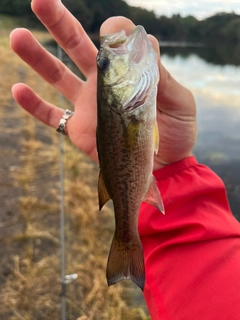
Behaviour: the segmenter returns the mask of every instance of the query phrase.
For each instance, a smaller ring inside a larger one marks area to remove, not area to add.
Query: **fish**
[[[136,26],[128,36],[124,30],[117,33],[100,36],[100,46],[97,56],[97,125],[96,134],[97,148],[100,168],[99,173],[98,189],[99,211],[110,198],[113,204],[115,219],[115,230],[108,258],[106,274],[108,286],[112,285],[121,280],[130,279],[143,290],[145,282],[145,270],[142,246],[138,231],[138,216],[142,201],[148,202],[164,213],[164,205],[153,174],[153,165],[154,153],[158,153],[159,137],[158,128],[156,120],[156,99],[159,76],[157,57],[151,42],[143,26]]]

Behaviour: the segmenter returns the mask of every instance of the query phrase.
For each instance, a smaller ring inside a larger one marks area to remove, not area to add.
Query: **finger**
[[[96,70],[96,60],[97,50],[96,48],[86,33],[81,25],[72,15],[65,7],[60,0],[32,0],[32,9],[37,16],[40,20],[46,27],[60,45],[67,53],[87,78],[89,74],[91,74],[93,70]]]
[[[43,48],[39,43],[28,30],[24,29],[15,29],[10,35],[10,44],[14,52],[15,52],[30,66],[42,77],[49,83],[52,85],[71,101],[74,102],[79,94],[80,89],[82,82],[77,76],[73,73],[59,60]]]
[[[64,110],[53,105],[47,102],[40,97],[30,88],[26,85],[21,83],[17,83],[12,88],[12,93],[14,98],[19,105],[36,118],[45,124],[54,128],[57,128],[60,120],[64,112]]]
[[[112,17],[106,20],[102,25],[100,29],[100,35],[109,34],[118,32],[124,29],[127,35],[131,33],[131,32],[135,26],[135,25],[131,20],[121,16],[117,16],[119,17]]]
[[[157,55],[158,60],[160,61],[160,49],[158,40],[153,36],[149,34],[148,36],[150,40],[152,43],[154,49]]]
[[[178,120],[183,121],[188,121],[195,122],[196,118],[196,107],[194,98],[191,92],[172,77],[171,75],[165,68],[160,61],[159,67],[160,71],[160,79],[158,89],[158,95],[157,99],[158,103],[158,107],[161,112]],[[160,54],[160,48],[159,51],[159,56]],[[159,49],[159,42],[158,47]],[[155,45],[156,48],[156,42]]]
[[[157,54],[159,58],[160,80],[158,90],[158,107],[160,111],[179,120],[194,121],[196,116],[196,108],[194,99],[192,93],[188,89],[184,87],[174,79],[161,63],[160,58],[160,49],[158,40],[153,36],[149,34],[149,37]]]
[[[173,78],[170,73],[166,70],[162,64],[160,64],[160,79],[158,93],[158,106],[160,111],[179,120],[190,121],[194,121],[196,117],[196,108],[194,99],[192,93],[188,89],[184,87]]]

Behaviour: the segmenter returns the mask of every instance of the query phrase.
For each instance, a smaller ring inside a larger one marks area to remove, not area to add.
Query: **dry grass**
[[[53,130],[40,124],[15,104],[10,93],[11,85],[16,82],[23,81],[31,86],[45,99],[57,104],[58,98],[56,91],[46,84],[11,52],[8,43],[9,30],[1,30],[0,35],[0,139],[1,147],[0,170],[0,256],[0,320],[61,319],[61,303],[59,213],[60,194],[59,169],[59,137]],[[105,273],[106,263],[114,227],[113,214],[110,207],[106,207],[102,212],[98,212],[97,193],[96,189],[98,172],[97,166],[65,139],[64,147],[65,187],[66,274],[77,273],[79,278],[67,286],[67,319],[95,320],[112,319],[116,320],[125,319],[143,320],[149,319],[140,290],[130,282],[123,282],[109,288],[106,284]],[[41,42],[49,38],[47,34],[39,32],[35,34]]]

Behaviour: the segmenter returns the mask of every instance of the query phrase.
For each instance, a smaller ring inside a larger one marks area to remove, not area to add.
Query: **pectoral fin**
[[[165,214],[165,212],[163,202],[161,197],[160,192],[156,184],[156,181],[154,176],[151,177],[151,182],[150,182],[148,191],[143,201],[147,202],[151,204],[157,208],[164,214]]]
[[[105,185],[101,171],[101,169],[99,173],[98,190],[99,207],[99,211],[101,210],[105,203],[109,200],[110,200],[110,197],[106,188]]]
[[[140,129],[140,122],[133,116],[126,129],[126,131],[122,138],[122,144],[126,147],[132,152],[136,146],[138,142],[139,133]]]

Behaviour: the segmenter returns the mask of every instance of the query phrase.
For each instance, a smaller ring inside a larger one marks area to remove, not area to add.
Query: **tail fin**
[[[128,246],[114,237],[112,243],[108,259],[107,270],[107,278],[108,286],[112,285],[122,280],[126,279],[130,279],[138,285],[143,291],[145,282],[145,274],[144,261],[141,242],[139,238],[136,239],[134,245]]]

